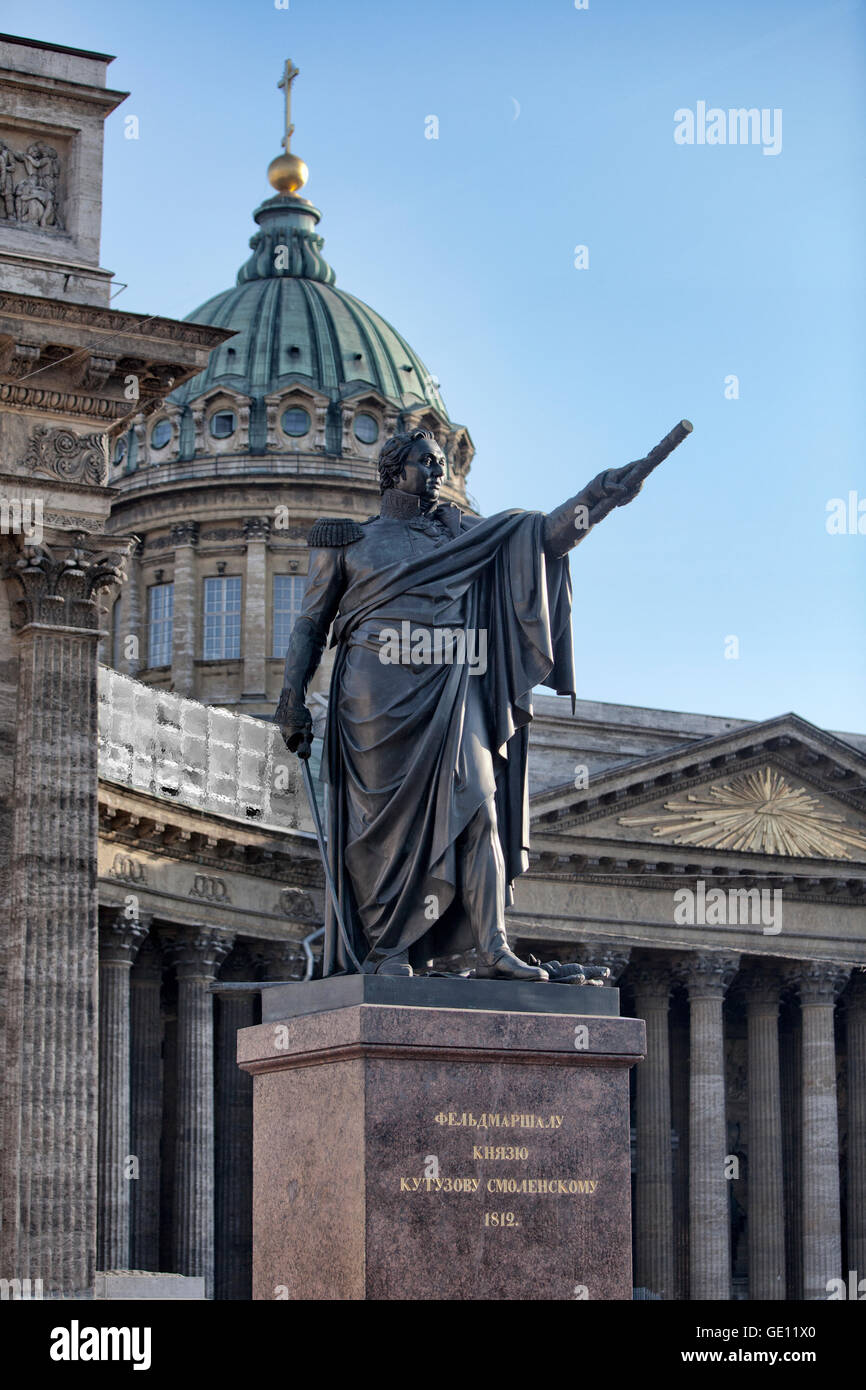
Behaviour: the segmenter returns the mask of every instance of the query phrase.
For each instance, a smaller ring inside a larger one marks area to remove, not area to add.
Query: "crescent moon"
[[[519,118],[521,109],[519,103],[516,98],[512,97],[511,99],[515,107],[513,119],[515,121]]]

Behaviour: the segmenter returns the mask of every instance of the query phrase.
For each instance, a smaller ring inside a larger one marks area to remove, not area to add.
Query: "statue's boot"
[[[412,966],[409,962],[407,950],[389,956],[378,965],[375,973],[388,976],[410,977],[414,974]]]
[[[546,981],[550,978],[547,970],[538,965],[532,965],[522,960],[510,949],[505,932],[497,922],[482,931],[476,943],[477,951],[477,961],[475,969],[476,978],[540,981]]]
[[[543,968],[532,966],[521,960],[508,946],[503,933],[498,933],[504,943],[497,949],[483,951],[479,946],[475,974],[476,978],[540,981],[548,981],[549,975]]]

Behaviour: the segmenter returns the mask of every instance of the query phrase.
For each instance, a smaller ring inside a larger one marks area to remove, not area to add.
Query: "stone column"
[[[232,937],[213,928],[203,927],[181,929],[167,950],[177,970],[178,996],[177,1129],[175,1167],[174,1258],[177,1273],[204,1277],[207,1298],[213,1297],[214,1254],[214,1081],[213,996],[209,988],[232,944]]]
[[[689,1295],[689,1233],[688,1210],[689,1203],[688,1162],[690,1107],[689,1109],[689,1036],[688,1005],[681,992],[673,995],[669,1024],[671,1063],[671,1104],[672,1138],[675,1142],[673,1156],[673,1209],[676,1300],[687,1300]]]
[[[130,1107],[130,970],[147,929],[136,919],[126,917],[122,910],[99,929],[99,1112],[97,1158],[98,1184],[97,1267],[100,1271],[130,1268],[130,1212],[132,1179],[127,1169],[131,1151]]]
[[[195,548],[198,543],[199,523],[194,521],[175,524],[171,530],[171,540],[175,550],[174,571],[172,655],[172,682],[175,693],[189,697],[194,694],[194,662],[197,648],[198,606],[196,587]]]
[[[635,1284],[669,1300],[674,1297],[674,1258],[669,1031],[668,1021],[671,978],[669,963],[661,959],[648,959],[630,965],[629,978],[634,990],[636,1016],[645,1020],[647,1032],[647,1056],[636,1077],[636,1121],[637,1169],[635,1199]]]
[[[725,1066],[723,1012],[724,995],[736,973],[740,957],[702,951],[682,961],[682,976],[688,992],[690,1007],[689,1234],[690,1238],[690,1299],[730,1299],[730,1217],[725,1163],[727,1143],[725,1108]]]
[[[782,1102],[783,1160],[783,1175],[785,1208],[786,1298],[800,1301],[802,1297],[802,1131],[802,1092],[801,1061],[802,1055],[799,1001],[794,998],[789,987],[783,995],[779,1037]]]
[[[776,972],[767,970],[750,973],[746,988],[748,1047],[748,1154],[749,1158],[748,1219],[749,1296],[751,1300],[778,1300],[786,1298],[783,1156],[780,1061],[778,1028],[780,979]]]
[[[120,639],[120,649],[119,670],[134,678],[146,663],[147,636],[142,619],[141,602],[141,577],[140,560],[143,548],[141,540],[137,539],[132,551],[128,565],[128,579],[123,592],[121,614],[122,635]],[[126,655],[126,639],[135,637],[135,642],[130,644],[130,656]]]
[[[120,581],[124,542],[114,539],[115,554],[97,551],[83,534],[46,531],[48,549],[29,546],[7,555],[19,669],[12,802],[10,910],[3,941],[7,980],[4,1058],[1,1278],[42,1279],[45,1296],[90,1297],[96,1256],[97,1016],[98,994],[96,688],[98,625],[96,593]]]
[[[827,1280],[842,1277],[839,1159],[834,1004],[851,971],[833,962],[799,962],[793,974],[800,994],[802,1029],[802,1123],[803,1299],[808,1300],[827,1299]]]
[[[854,973],[846,998],[847,1044],[848,1126],[848,1269],[857,1271],[859,1279],[866,1278],[866,970],[858,969]]]
[[[252,1293],[252,1078],[237,1066],[237,1032],[257,1023],[257,990],[249,992],[229,991],[217,994],[216,1133],[216,1247],[215,1298],[219,1300],[250,1300]],[[242,946],[236,948],[220,973],[220,980],[237,983],[253,981],[255,974],[255,962],[249,950]]]
[[[161,997],[163,962],[158,942],[152,932],[141,947],[131,974],[131,1038],[132,1054],[131,1077],[132,1104],[131,1109],[132,1151],[137,1158],[139,1176],[132,1189],[131,1236],[131,1262],[134,1269],[159,1271],[160,1191],[160,1143],[162,1130],[163,1080]]]
[[[268,603],[266,588],[267,547],[270,525],[268,517],[253,517],[243,521],[247,546],[244,602],[243,643],[243,694],[248,697],[263,698],[266,694],[267,623],[266,618]]]

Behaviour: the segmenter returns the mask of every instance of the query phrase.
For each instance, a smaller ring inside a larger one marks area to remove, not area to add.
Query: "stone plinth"
[[[254,1299],[628,1299],[632,1296],[628,1069],[644,1055],[644,1022],[616,1017],[615,991],[547,986],[551,1004],[572,1000],[571,1014],[432,1006],[421,997],[448,981],[400,980],[403,1003],[362,1003],[292,1015],[238,1033],[238,1064],[254,1076],[253,1295]],[[583,1013],[579,1005],[587,995],[609,1000],[613,1014]],[[334,990],[335,981],[282,986],[287,992]],[[278,990],[268,990],[270,1012]]]

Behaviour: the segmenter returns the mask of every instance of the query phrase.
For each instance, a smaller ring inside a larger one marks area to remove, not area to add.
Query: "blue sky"
[[[390,0],[294,0],[282,11],[270,0],[117,5],[115,0],[6,2],[2,25],[10,33],[117,54],[108,82],[133,94],[107,122],[102,262],[126,285],[115,307],[181,317],[232,282],[247,253],[252,209],[270,193],[264,173],[281,137],[280,71],[285,56],[296,62],[294,150],[311,166],[306,195],[324,212],[320,229],[339,282],[393,322],[439,378],[452,418],[469,426],[477,449],[469,486],[484,514],[511,506],[553,508],[600,470],[638,458],[684,415],[696,432],[650,479],[634,505],[611,515],[572,555],[578,694],[584,698],[761,719],[792,709],[826,728],[866,730],[866,534],[827,534],[827,502],[853,492],[866,501],[863,145],[866,138],[866,18],[859,0],[734,0],[724,5],[628,0],[575,9],[574,0],[441,0],[435,4]],[[707,107],[782,110],[782,151],[766,156],[759,145],[676,145],[674,111]],[[139,116],[140,139],[124,140],[124,116]],[[589,268],[574,268],[576,245],[589,247]],[[424,138],[428,115],[439,117],[439,140]],[[725,399],[725,378],[739,378],[739,399]],[[730,636],[739,638],[739,659],[724,657]]]

